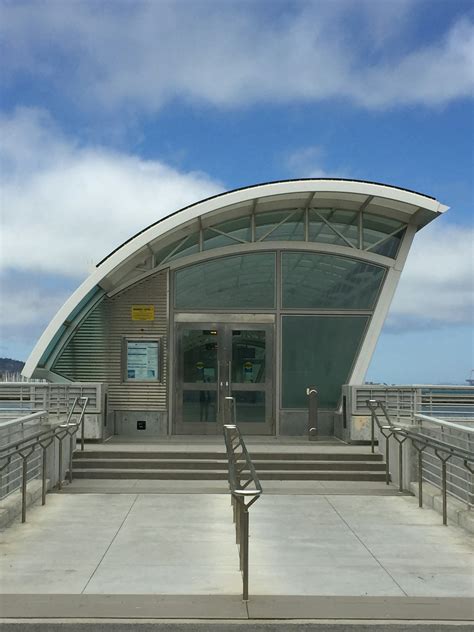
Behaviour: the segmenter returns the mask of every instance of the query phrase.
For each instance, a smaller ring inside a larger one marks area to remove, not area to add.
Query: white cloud
[[[38,270],[50,272],[61,270],[63,274],[78,277],[84,276],[96,262],[133,234],[171,212],[191,203],[219,192],[223,187],[202,173],[182,173],[162,163],[112,151],[99,147],[82,147],[62,135],[45,113],[32,110],[21,110],[12,116],[0,118],[0,135],[4,141],[0,152],[3,220],[2,267],[20,270]]]
[[[2,19],[5,44],[3,76],[14,81],[19,76],[40,77],[44,85],[51,86],[90,107],[98,103],[109,110],[130,105],[152,112],[177,99],[229,107],[248,105],[259,102],[312,102],[336,97],[370,109],[405,104],[440,105],[473,93],[474,24],[466,17],[447,25],[442,37],[421,42],[419,36],[408,38],[407,20],[420,24],[424,19],[424,8],[412,0],[381,2],[377,0],[282,3],[217,2],[202,0],[191,2],[127,2],[99,3],[85,1],[81,2],[25,2],[4,4]]]
[[[324,178],[349,177],[347,173],[342,173],[340,169],[330,171],[323,165],[325,157],[325,151],[321,146],[313,145],[300,148],[287,155],[285,162],[287,168],[292,175],[299,178]]]
[[[416,236],[391,307],[386,327],[395,331],[436,325],[455,324],[474,324],[474,228],[448,225],[443,219],[428,226]]]

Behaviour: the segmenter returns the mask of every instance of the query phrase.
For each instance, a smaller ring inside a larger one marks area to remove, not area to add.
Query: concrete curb
[[[474,620],[474,599],[449,597],[383,597],[271,596],[254,596],[246,603],[238,595],[114,595],[84,594],[70,595],[48,594],[39,595],[27,594],[0,595],[0,611],[4,619],[122,619],[147,620],[151,619],[168,620],[264,621],[275,620],[360,620],[399,621],[464,622]]]

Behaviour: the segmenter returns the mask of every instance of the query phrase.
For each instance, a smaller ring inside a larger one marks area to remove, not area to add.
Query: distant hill
[[[24,366],[24,362],[16,360],[9,358],[0,358],[0,376],[7,374],[19,374]]]

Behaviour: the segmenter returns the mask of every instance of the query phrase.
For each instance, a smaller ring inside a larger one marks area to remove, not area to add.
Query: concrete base
[[[7,497],[0,502],[0,528],[4,528],[10,525],[21,515],[22,509],[22,497],[21,490],[18,490]],[[32,480],[27,483],[27,496],[26,501],[27,509],[39,500],[41,499],[42,488],[42,484],[40,480]]]
[[[469,532],[474,534],[474,510],[470,510],[466,508],[466,504],[454,498],[448,496],[447,503],[447,508],[448,522],[465,529]],[[442,495],[440,490],[436,487],[428,483],[423,482],[423,506],[433,509],[442,515]],[[418,497],[418,483],[413,481],[410,485],[410,489],[413,494]]]

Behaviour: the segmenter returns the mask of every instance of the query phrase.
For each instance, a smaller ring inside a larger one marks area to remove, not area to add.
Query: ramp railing
[[[239,550],[240,570],[242,574],[243,590],[242,588],[243,600],[248,600],[249,596],[249,509],[262,494],[262,487],[240,431],[236,423],[236,406],[234,397],[225,397],[232,413],[233,424],[223,424],[223,430],[228,462],[228,476],[233,512],[233,519],[236,531],[236,540]]]
[[[41,411],[0,424],[0,432],[8,443],[0,448],[0,478],[8,478],[8,486],[4,497],[21,488],[21,520],[23,524],[26,520],[27,496],[27,482],[36,476],[41,468],[41,488],[42,506],[46,503],[48,460],[53,451],[48,448],[58,446],[57,473],[54,477],[53,483],[58,489],[62,488],[64,467],[63,460],[63,441],[69,437],[69,452],[68,479],[71,483],[73,479],[72,459],[77,435],[80,429],[81,450],[84,450],[84,416],[89,401],[88,397],[76,397],[69,410],[65,421],[49,422],[47,411]],[[78,417],[73,420],[74,413]],[[82,407],[77,404],[82,401]]]
[[[372,439],[372,452],[374,448],[375,424],[385,439],[386,484],[390,484],[390,441],[392,437],[398,444],[398,467],[399,489],[402,493],[405,489],[403,471],[403,445],[408,439],[417,454],[418,495],[419,507],[423,507],[423,481],[429,482],[440,488],[442,493],[442,506],[443,524],[447,525],[447,498],[448,494],[466,503],[469,509],[474,507],[474,487],[473,483],[474,465],[474,428],[422,415],[415,415],[415,424],[393,424],[384,402],[370,398],[366,404],[371,413]]]

